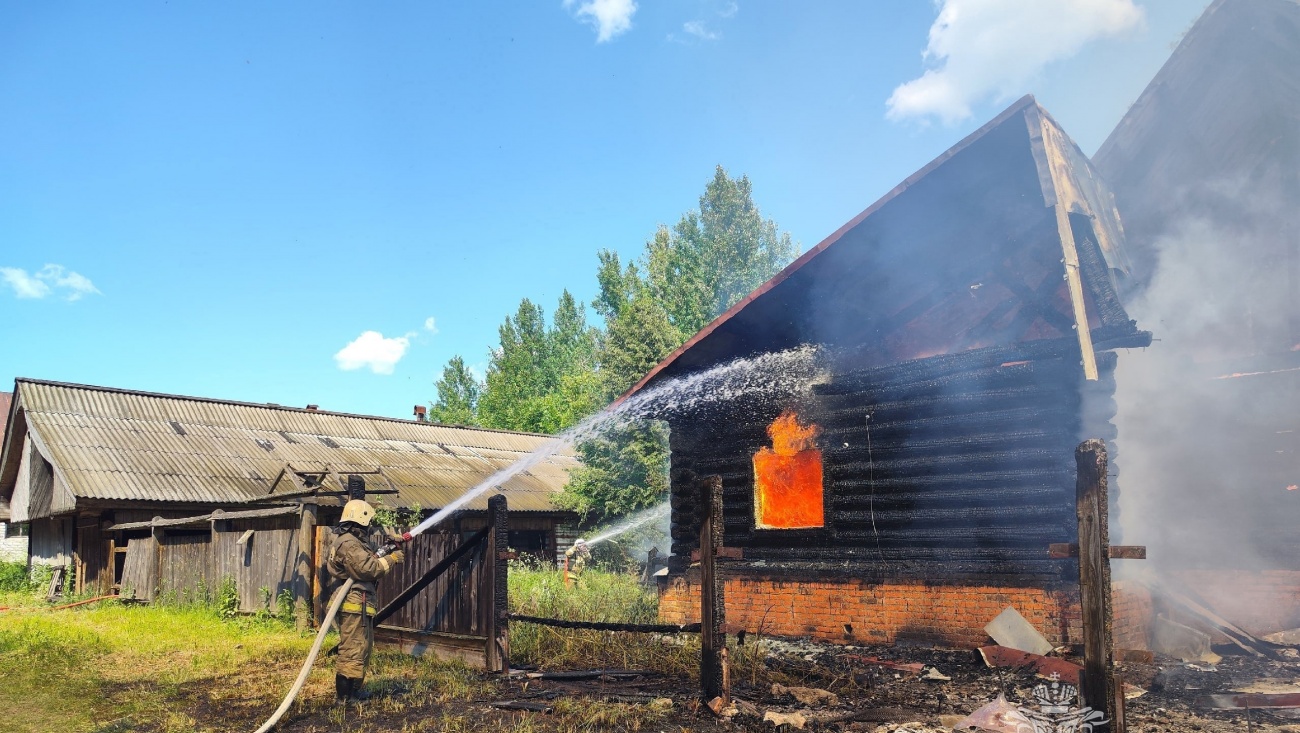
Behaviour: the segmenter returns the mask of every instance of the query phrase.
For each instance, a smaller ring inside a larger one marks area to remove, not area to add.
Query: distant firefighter
[[[376,582],[404,559],[404,552],[397,550],[380,558],[365,539],[375,512],[369,504],[362,500],[353,499],[345,505],[339,525],[332,530],[337,536],[326,565],[330,574],[340,581],[351,578],[354,582],[342,605],[339,620],[340,637],[338,658],[336,664],[336,700],[341,703],[351,699],[363,699],[362,686],[373,643],[373,617],[375,613]]]
[[[585,569],[591,558],[591,551],[587,542],[580,538],[565,552],[566,584],[578,585]]]

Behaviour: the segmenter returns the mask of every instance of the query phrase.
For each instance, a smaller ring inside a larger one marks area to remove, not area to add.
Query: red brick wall
[[[1131,581],[1117,580],[1112,582],[1113,641],[1116,649],[1150,650],[1150,630],[1156,612],[1151,594],[1145,586]],[[1081,626],[1081,621],[1075,621],[1076,625]]]
[[[1077,588],[1069,584],[1046,588],[908,581],[874,583],[848,578],[804,582],[751,576],[732,577],[725,579],[727,625],[774,636],[806,636],[833,642],[891,643],[903,639],[956,647],[975,647],[992,643],[982,628],[1008,606],[1013,606],[1055,645],[1082,643]],[[1117,583],[1115,588],[1116,644],[1118,648],[1145,648],[1151,609],[1151,598]],[[667,623],[687,623],[699,621],[698,574],[670,578],[660,591],[660,618]]]

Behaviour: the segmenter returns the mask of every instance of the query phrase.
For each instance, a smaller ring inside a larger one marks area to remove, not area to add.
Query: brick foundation
[[[1055,645],[1081,643],[1081,621],[1077,587],[1072,584],[1038,587],[904,581],[873,583],[851,578],[837,578],[809,582],[754,576],[732,576],[725,580],[727,625],[766,635],[812,638],[841,643],[889,643],[911,641],[960,648],[971,648],[992,643],[982,628],[1008,606],[1013,606]],[[1114,584],[1116,647],[1146,649],[1153,601],[1144,588],[1119,581]],[[689,623],[699,621],[698,574],[670,577],[660,588],[660,618],[667,623]]]

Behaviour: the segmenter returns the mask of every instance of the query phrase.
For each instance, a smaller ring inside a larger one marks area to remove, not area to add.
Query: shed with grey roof
[[[210,554],[228,538],[233,553],[236,539],[225,534],[255,529],[254,551],[239,545],[251,564],[261,551],[274,553],[264,577],[248,577],[247,606],[257,606],[260,589],[287,589],[295,557],[312,555],[311,534],[302,534],[304,525],[333,525],[346,498],[341,495],[348,474],[364,475],[376,506],[425,514],[441,508],[526,455],[554,447],[549,436],[297,408],[25,379],[16,380],[0,455],[0,501],[15,522],[30,523],[30,562],[75,568],[76,589],[109,591],[127,584],[148,599],[160,590],[192,590],[200,583],[213,588],[232,567]],[[553,501],[578,461],[568,448],[555,451],[467,503],[445,531],[468,532],[481,527],[491,493],[504,493],[512,514],[511,545],[553,559],[576,537],[576,516]],[[140,564],[130,548],[139,545],[136,554],[173,555],[178,568],[163,560]],[[133,579],[132,572],[147,565],[157,570]],[[185,569],[203,556],[206,570]]]

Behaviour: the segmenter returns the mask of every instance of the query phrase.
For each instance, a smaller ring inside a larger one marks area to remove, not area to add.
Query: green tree
[[[484,390],[479,400],[478,414],[483,426],[513,430],[554,433],[567,428],[598,407],[599,390],[595,372],[598,332],[586,323],[584,306],[566,290],[560,297],[552,326],[548,328],[543,309],[526,298],[522,300],[515,314],[507,317],[499,329],[499,346],[491,352]]]
[[[669,487],[668,480],[669,454],[667,448],[668,430],[665,424],[652,421],[642,421],[619,426],[593,439],[581,443],[576,447],[583,464],[573,471],[563,493],[557,497],[556,505],[575,511],[581,516],[600,521],[630,513],[654,505],[666,497]]]
[[[481,388],[479,383],[460,356],[454,356],[443,369],[442,377],[435,383],[437,390],[437,399],[431,406],[429,417],[432,422],[461,425],[478,425],[478,404]]]
[[[733,178],[719,165],[699,201],[699,209],[685,214],[671,232],[662,226],[647,246],[642,258],[648,285],[654,297],[668,312],[671,322],[685,335],[693,334],[775,274],[798,253],[788,232],[780,232],[774,220],[763,219],[752,197],[752,186],[747,176]]]
[[[670,321],[667,311],[641,287],[630,301],[623,305],[614,319],[608,323],[601,355],[601,380],[605,397],[611,400],[627,390],[684,341],[684,337]]]
[[[699,209],[685,214],[673,229],[661,225],[646,244],[638,264],[622,265],[617,254],[607,250],[599,252],[597,276],[600,292],[593,305],[606,322],[605,336],[599,355],[600,381],[606,400],[621,395],[687,339],[772,276],[794,257],[798,250],[788,233],[780,232],[773,221],[763,219],[753,201],[749,178],[733,179],[719,165],[699,201]],[[564,505],[588,517],[603,520],[650,506],[665,498],[668,490],[668,430],[662,423],[644,422],[615,428],[577,447],[584,464],[574,471],[561,499]]]

